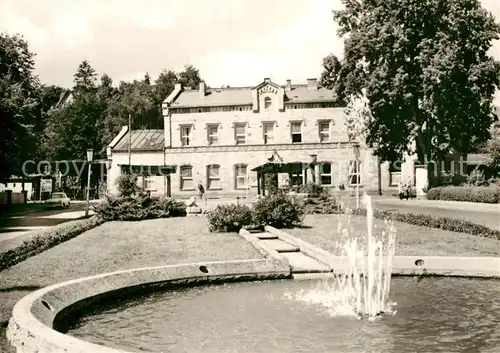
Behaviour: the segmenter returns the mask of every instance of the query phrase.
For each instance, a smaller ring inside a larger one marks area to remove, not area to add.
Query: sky
[[[322,70],[322,58],[331,53],[341,56],[343,51],[342,40],[337,37],[332,11],[340,7],[340,0],[0,0],[0,32],[21,33],[36,54],[36,70],[42,82],[70,87],[76,70],[81,61],[88,60],[99,74],[106,73],[117,83],[122,80],[142,79],[147,71],[154,80],[163,69],[182,70],[184,66],[190,64],[199,69],[202,77],[211,87],[230,86],[255,86],[267,76],[280,85],[290,78],[293,83],[305,83],[307,78],[319,77]],[[500,0],[482,0],[484,6],[500,20]],[[500,61],[500,43],[496,42],[491,52]]]

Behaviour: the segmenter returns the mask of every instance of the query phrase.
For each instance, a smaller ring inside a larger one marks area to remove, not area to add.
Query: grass
[[[143,267],[195,262],[262,258],[262,256],[252,245],[233,233],[225,234],[208,232],[208,223],[205,217],[183,217],[133,222],[108,222],[22,262],[1,272],[0,281],[0,322],[5,326],[15,303],[30,292],[30,287],[25,290],[16,290],[21,287],[44,286],[76,278],[120,270]],[[0,352],[11,352],[5,337],[5,329],[0,327]],[[11,287],[15,290],[6,290]]]
[[[396,222],[396,255],[455,256],[499,256],[500,241],[468,234],[446,231]],[[320,247],[335,254],[341,255],[335,243],[341,239],[338,229],[339,221],[346,225],[347,221],[346,215],[307,215],[304,220],[304,227],[287,230],[290,234]],[[365,238],[367,232],[366,217],[360,216],[351,216],[350,221],[351,235]],[[380,235],[387,227],[383,219],[374,219],[374,235]]]

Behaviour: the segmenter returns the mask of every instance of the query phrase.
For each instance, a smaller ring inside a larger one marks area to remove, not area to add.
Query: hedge
[[[374,210],[373,214],[375,218],[384,219],[390,219],[399,222],[418,226],[422,226],[456,232],[470,234],[500,240],[500,231],[492,229],[488,227],[460,219],[428,215],[424,214],[403,213],[399,212],[380,210]],[[353,211],[353,214],[366,216],[366,209],[362,209],[358,211]]]
[[[432,200],[459,201],[467,202],[486,203],[492,204],[500,202],[500,187],[497,185],[492,185],[488,186],[453,186],[435,187],[428,190],[427,195],[427,199]]]
[[[172,198],[161,196],[152,196],[148,194],[140,194],[131,196],[106,196],[102,202],[94,207],[94,211],[105,221],[138,221],[142,220],[175,217],[183,217],[187,215],[186,209],[186,205],[183,201],[179,201]]]
[[[0,271],[4,270],[12,266],[59,244],[75,237],[86,231],[87,231],[104,223],[104,220],[99,217],[93,216],[86,219],[67,222],[41,231],[34,237],[25,241],[17,248],[0,253]]]

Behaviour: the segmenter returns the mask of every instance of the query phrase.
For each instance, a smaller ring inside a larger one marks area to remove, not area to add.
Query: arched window
[[[266,110],[270,108],[272,105],[272,99],[269,97],[265,97],[264,100],[264,107]]]

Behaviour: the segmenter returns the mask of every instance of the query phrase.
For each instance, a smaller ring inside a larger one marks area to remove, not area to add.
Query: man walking
[[[200,201],[201,199],[202,201],[205,193],[205,190],[203,186],[201,180],[198,185],[198,189]]]

